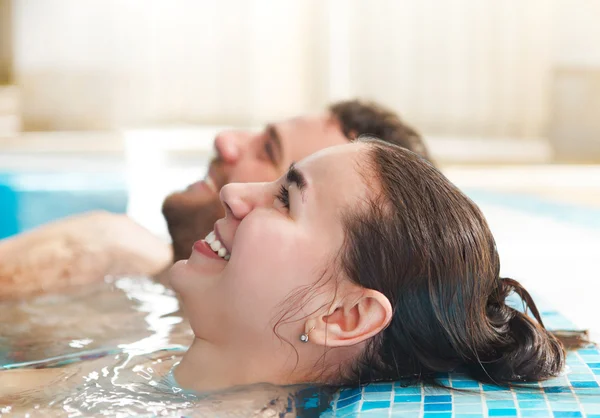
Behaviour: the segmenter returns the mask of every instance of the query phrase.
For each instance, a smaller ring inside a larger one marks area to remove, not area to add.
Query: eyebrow
[[[272,124],[266,124],[266,132],[270,140],[273,144],[276,152],[272,157],[272,161],[274,165],[278,165],[278,163],[281,159],[282,155],[282,143],[281,136],[278,131],[276,127]]]
[[[304,174],[300,170],[295,167],[295,163],[292,163],[289,168],[286,175],[286,182],[289,184],[296,184],[296,185],[302,194],[305,190],[307,186],[306,176],[305,178]]]

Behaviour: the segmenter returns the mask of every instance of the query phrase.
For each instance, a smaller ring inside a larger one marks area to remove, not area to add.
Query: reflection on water
[[[172,292],[146,278],[127,278],[111,279],[62,294],[48,295],[29,300],[14,302],[2,302],[0,312],[0,334],[2,338],[1,358],[2,364],[27,363],[70,354],[90,353],[141,346],[149,350],[172,344],[189,345],[192,335],[189,327],[179,312],[178,301]]]
[[[179,310],[178,301],[172,292],[147,278],[126,277],[113,279],[58,295],[47,295],[24,301],[0,302],[0,415],[63,416],[125,416],[142,414],[152,416],[215,416],[232,417],[255,416],[296,416],[290,389],[269,385],[259,385],[207,395],[192,394],[171,385],[165,377],[179,360],[192,340],[191,329]]]

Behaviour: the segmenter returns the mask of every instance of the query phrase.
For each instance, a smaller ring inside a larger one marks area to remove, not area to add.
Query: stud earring
[[[301,333],[300,340],[301,342],[306,343],[309,341],[309,333],[316,327],[312,327],[309,331],[302,334]]]

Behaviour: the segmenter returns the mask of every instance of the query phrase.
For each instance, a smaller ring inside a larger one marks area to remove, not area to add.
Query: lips
[[[231,254],[229,249],[223,242],[215,222],[214,230],[209,233],[205,238],[194,243],[193,247],[193,251],[214,259],[229,261]]]
[[[193,246],[193,250],[207,257],[212,258],[218,260],[225,261],[225,260],[215,253],[211,248],[206,241],[202,240],[198,240],[200,241],[195,242]]]

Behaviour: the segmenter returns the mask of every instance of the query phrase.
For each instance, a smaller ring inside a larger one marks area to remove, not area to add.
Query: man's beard
[[[212,196],[208,199],[204,196],[193,195],[190,191],[185,191],[172,194],[165,199],[162,209],[172,240],[174,258],[173,262],[189,258],[191,253],[193,244],[197,241],[202,239],[213,230],[214,223],[224,216],[225,212],[218,195]]]

